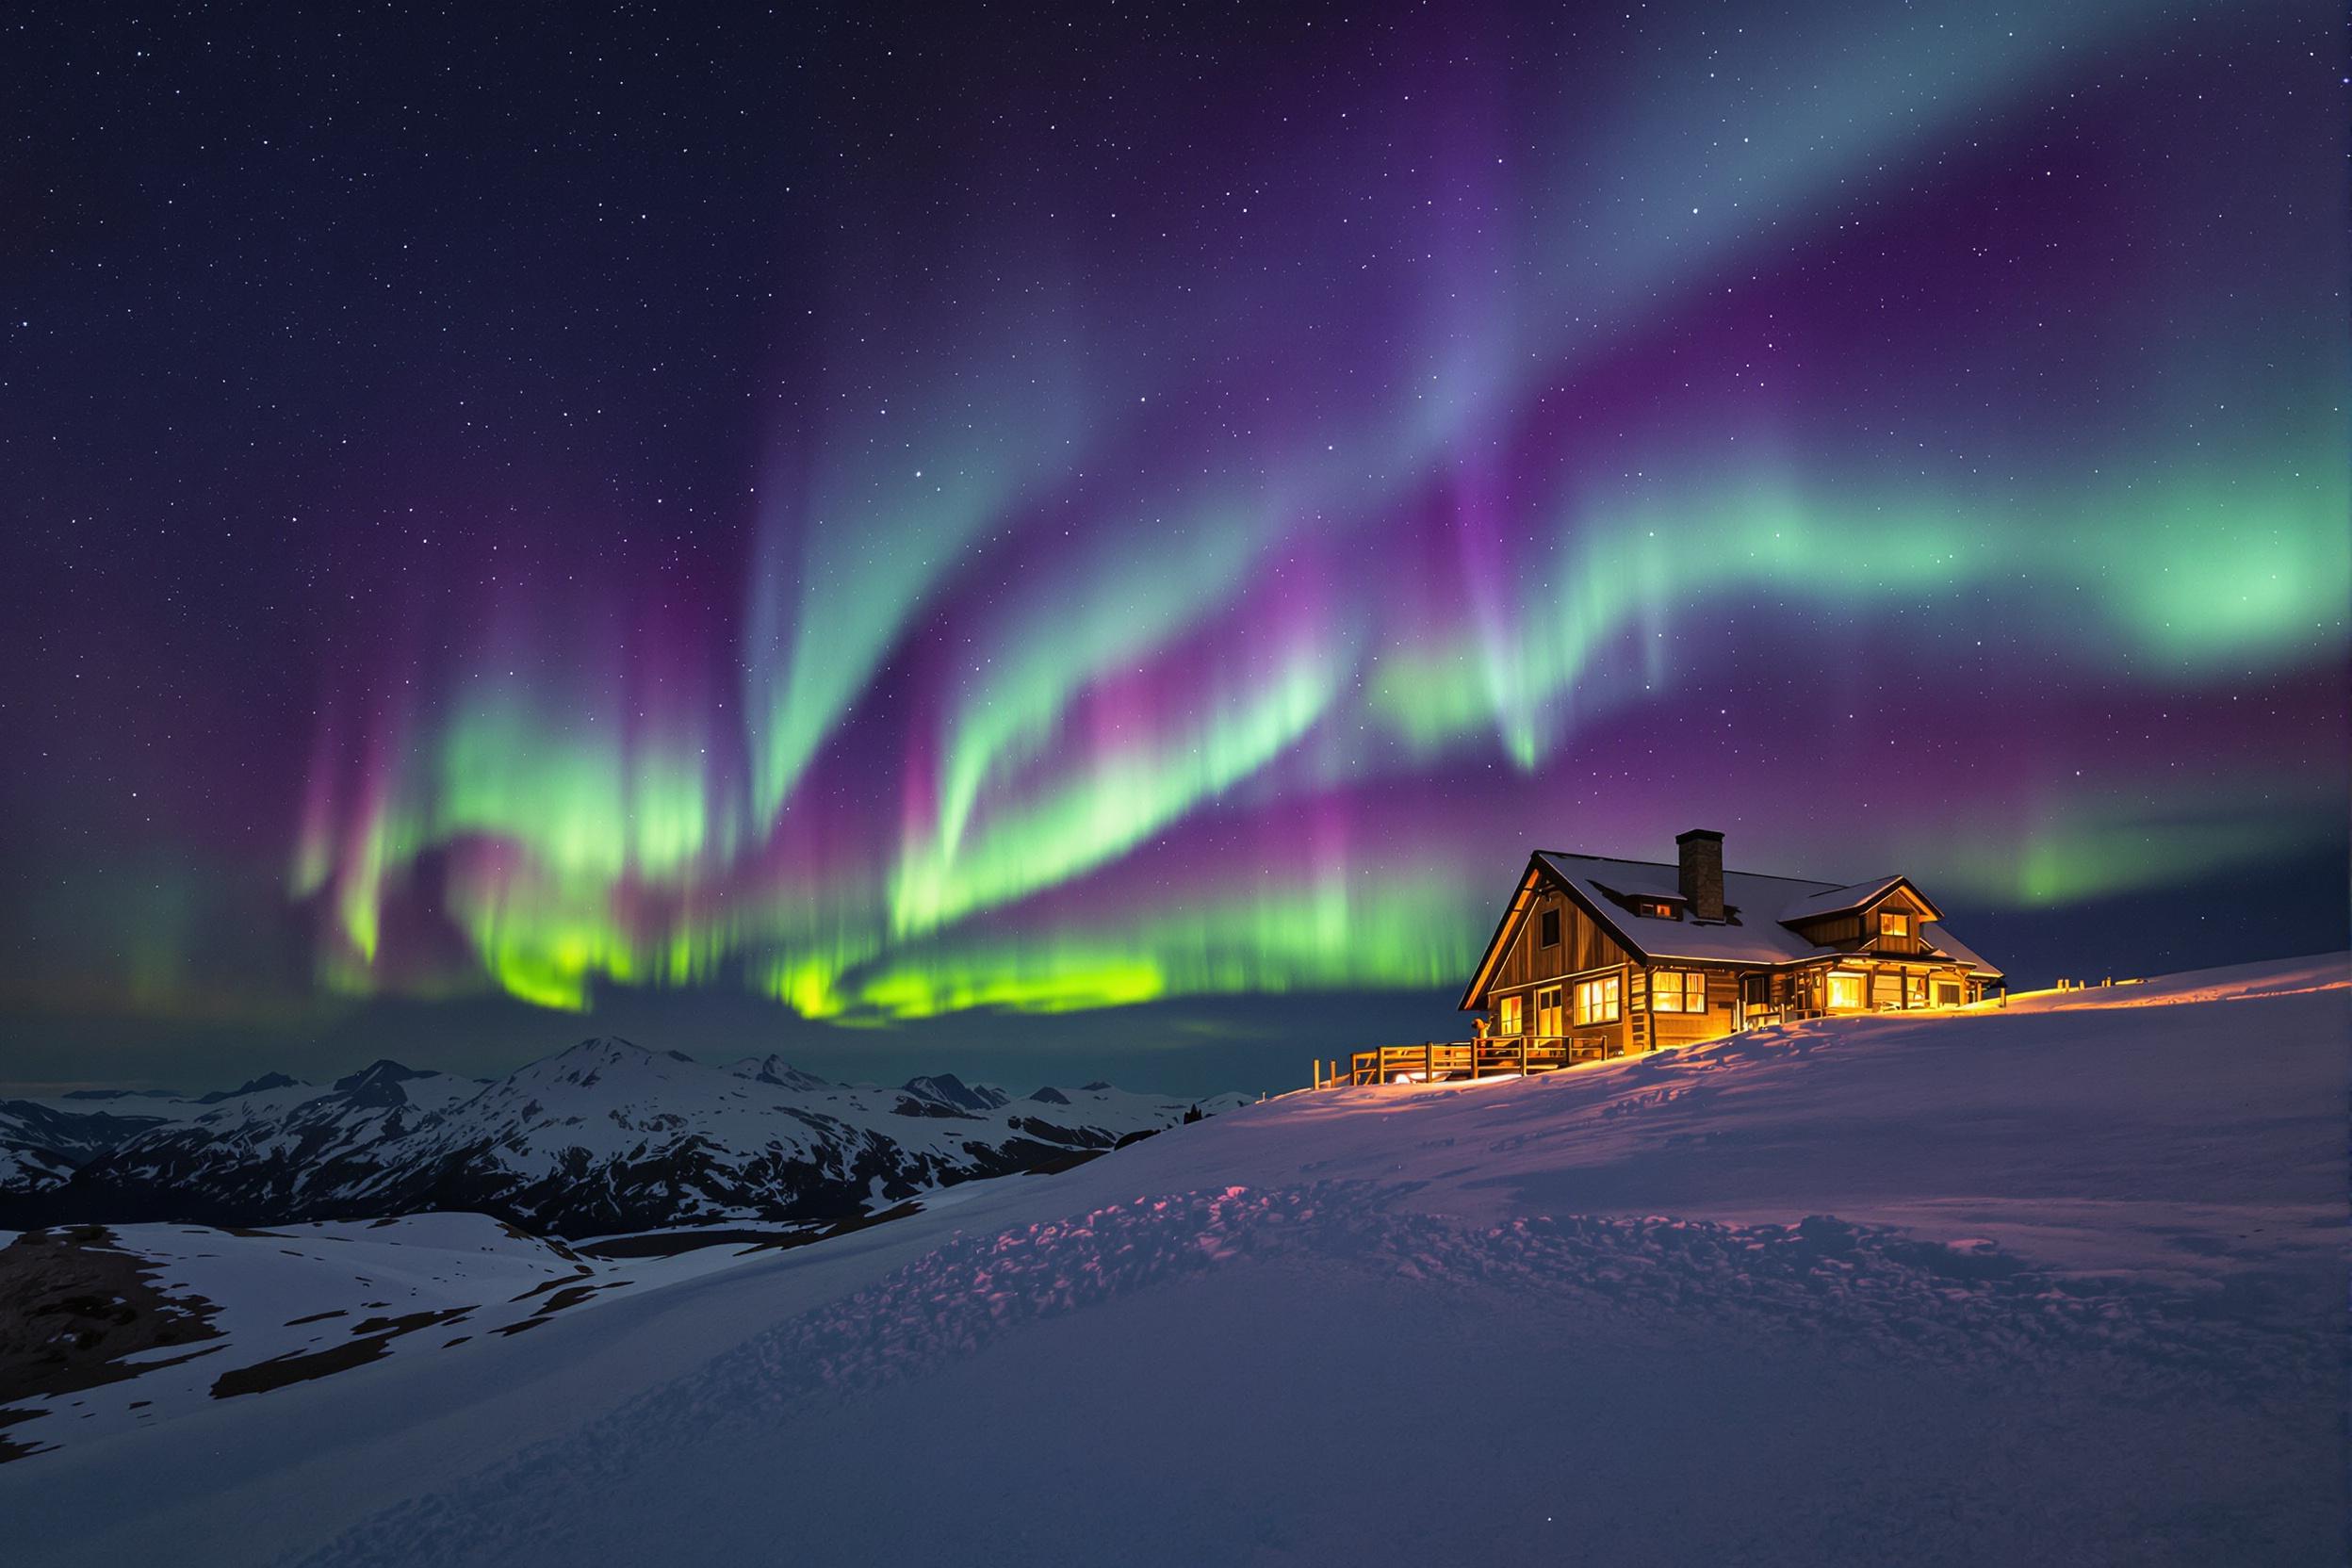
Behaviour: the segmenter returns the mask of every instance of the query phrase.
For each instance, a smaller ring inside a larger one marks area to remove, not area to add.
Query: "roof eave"
[[[1868,909],[1888,897],[1898,889],[1907,890],[1927,911],[1926,921],[1937,921],[1943,918],[1942,910],[1907,875],[1897,874],[1872,892],[1853,902],[1808,912],[1795,919],[1780,918],[1777,923],[1792,929],[1799,924]]]
[[[1478,999],[1487,988],[1488,979],[1496,965],[1507,936],[1514,920],[1523,910],[1532,891],[1530,878],[1544,872],[1540,850],[1531,854],[1508,905],[1486,946],[1471,981],[1458,1004],[1458,1012],[1478,1010]]]
[[[1458,1011],[1478,1011],[1479,996],[1490,988],[1488,982],[1514,921],[1522,915],[1535,890],[1529,884],[1529,875],[1551,884],[1601,926],[1633,958],[1646,965],[1655,961],[1646,951],[1568,879],[1560,875],[1545,860],[1546,851],[1531,852],[1527,867],[1490,941],[1472,980],[1458,1005]]]

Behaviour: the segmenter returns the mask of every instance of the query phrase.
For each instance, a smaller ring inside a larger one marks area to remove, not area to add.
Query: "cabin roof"
[[[1940,913],[1909,878],[1898,873],[1810,894],[1779,910],[1777,918],[1783,923],[1793,923],[1864,908],[1899,886],[1908,888],[1930,911],[1929,919],[1940,918]]]
[[[1842,885],[1783,876],[1727,871],[1723,874],[1727,921],[1718,923],[1638,914],[1625,906],[1629,900],[1658,900],[1685,909],[1677,865],[1538,850],[1532,858],[1607,930],[1644,963],[1670,962],[1772,966],[1842,956],[1842,949],[1815,943],[1783,923],[1860,906],[1906,878],[1894,874],[1871,883]],[[1921,923],[1920,938],[1936,955],[1968,966],[1975,973],[1999,979],[2001,972],[1954,939],[1933,917]],[[1461,1004],[1473,1008],[1513,926],[1520,900],[1513,898]]]
[[[1944,929],[1938,920],[1923,923],[1922,934],[1926,940],[1939,952],[1968,967],[1973,973],[1995,978],[2001,977],[2002,972]]]
[[[1623,860],[1546,851],[1538,856],[1554,876],[1570,885],[1599,919],[1635,951],[1650,959],[1681,958],[1716,963],[1782,964],[1830,952],[1779,923],[1779,912],[1794,899],[1832,891],[1831,885],[1785,877],[1726,871],[1723,875],[1724,903],[1732,921],[1710,923],[1634,914],[1617,901],[1626,897],[1665,900],[1683,906],[1677,865]]]

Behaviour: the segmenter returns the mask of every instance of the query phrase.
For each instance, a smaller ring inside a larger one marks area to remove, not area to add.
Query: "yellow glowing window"
[[[1524,1021],[1523,998],[1515,995],[1502,998],[1498,1004],[1497,1033],[1504,1035],[1516,1035],[1522,1033]]]
[[[1911,934],[1911,919],[1906,912],[1882,911],[1880,918],[1881,932],[1883,936],[1897,938],[1908,938]]]
[[[1834,971],[1828,977],[1828,1006],[1833,1009],[1859,1009],[1865,1004],[1864,976],[1858,973]]]
[[[1663,1013],[1701,1013],[1707,1009],[1704,973],[1698,972],[1656,971],[1650,974],[1650,998],[1653,1010]]]
[[[1612,976],[1580,983],[1576,988],[1576,1022],[1580,1025],[1616,1022],[1621,1015],[1621,989],[1619,976]]]
[[[1538,1034],[1546,1037],[1557,1037],[1562,1033],[1561,989],[1555,987],[1540,990],[1537,994]]]

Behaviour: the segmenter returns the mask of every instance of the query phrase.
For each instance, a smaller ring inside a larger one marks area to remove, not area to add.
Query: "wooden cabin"
[[[1489,1018],[1488,1038],[1501,1045],[1525,1037],[1573,1061],[1695,1043],[1765,1021],[1886,1010],[1952,1008],[1974,1003],[2003,983],[2002,973],[1942,928],[1942,912],[1910,878],[1895,874],[1847,886],[1723,870],[1722,833],[1696,828],[1678,836],[1675,863],[1645,862],[1542,851],[1532,854],[1459,1005]]]

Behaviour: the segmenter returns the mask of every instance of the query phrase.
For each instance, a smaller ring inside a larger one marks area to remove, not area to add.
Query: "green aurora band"
[[[1728,818],[1790,869],[1870,874],[1890,859],[1967,897],[2023,909],[2083,903],[2288,855],[2324,836],[2345,760],[2307,730],[2341,712],[2352,579],[2340,213],[2242,200],[2215,105],[2167,132],[2177,158],[2119,157],[2076,98],[2168,50],[2251,48],[2266,13],[2183,21],[2149,6],[2091,2],[1999,24],[1960,6],[1762,29],[1684,26],[1628,69],[1566,61],[1544,90],[1490,91],[1474,29],[1462,76],[1399,100],[1380,158],[1334,114],[1201,179],[1202,193],[1282,188],[1250,216],[1250,267],[1152,233],[1091,246],[1004,218],[965,219],[963,266],[844,250],[806,304],[817,337],[763,451],[723,608],[677,605],[587,559],[563,596],[503,585],[478,616],[394,634],[384,668],[329,676],[284,892],[307,916],[317,984],[335,996],[507,994],[547,1008],[586,1009],[601,986],[744,986],[808,1018],[863,1026],[980,1008],[1057,1013],[1192,995],[1446,987],[1464,973],[1517,860],[1537,839],[1649,858],[1688,820]],[[178,883],[142,897],[113,939],[139,996],[188,992],[208,902]],[[2058,145],[2109,183],[2058,202]],[[2295,165],[2336,190],[2342,157],[2320,147]],[[2172,713],[2203,727],[2186,770]],[[2216,209],[2253,230],[2200,238]]]

